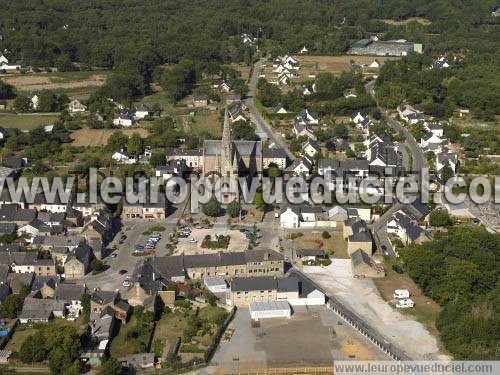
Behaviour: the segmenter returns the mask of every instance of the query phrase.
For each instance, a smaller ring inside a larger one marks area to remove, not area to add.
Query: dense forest
[[[423,43],[427,52],[453,51],[458,52],[470,50],[487,53],[498,53],[499,21],[489,14],[496,4],[494,0],[472,1],[428,0],[339,0],[334,3],[320,0],[299,1],[277,0],[194,0],[190,1],[174,0],[90,0],[85,2],[70,0],[38,0],[12,1],[1,0],[0,26],[3,38],[0,47],[9,49],[18,60],[31,65],[63,65],[67,60],[102,67],[116,67],[126,61],[139,60],[151,64],[159,62],[177,62],[184,58],[203,62],[245,60],[245,51],[232,44],[230,38],[247,31],[264,41],[271,40],[283,50],[298,51],[304,44],[315,53],[343,53],[351,42],[372,33],[381,33],[387,38],[404,38]],[[411,17],[422,17],[430,20],[430,24],[409,23],[403,26],[384,23],[382,19],[402,20]]]
[[[117,71],[100,96],[109,96],[122,100],[146,94],[153,77],[161,81],[170,99],[175,102],[189,92],[197,77],[207,73],[219,73],[221,64],[232,62],[251,63],[256,49],[242,43],[240,35],[247,32],[259,38],[257,43],[262,53],[273,55],[287,51],[296,52],[304,45],[314,54],[343,54],[354,41],[375,34],[385,40],[402,38],[423,44],[425,56],[419,61],[407,59],[400,63],[386,64],[379,80],[381,102],[392,108],[404,97],[415,103],[423,103],[427,113],[444,118],[457,105],[469,106],[478,117],[490,119],[499,111],[498,76],[500,18],[491,16],[496,0],[414,0],[340,0],[333,2],[321,0],[296,1],[280,0],[207,0],[203,1],[161,0],[92,0],[83,2],[71,0],[28,0],[11,2],[0,0],[0,48],[14,61],[33,66],[45,67],[54,66],[61,70],[95,67],[112,68]],[[432,59],[444,53],[464,58],[462,64],[453,71],[431,72],[424,70]],[[166,75],[156,69],[160,64],[181,62],[181,66]],[[236,82],[243,95],[245,90],[242,82]],[[6,98],[11,94],[5,91],[1,97]]]
[[[432,241],[419,245],[410,246],[402,254],[405,268],[424,293],[439,303],[443,308],[438,317],[436,324],[442,339],[448,349],[456,359],[500,359],[498,348],[500,344],[500,235],[487,233],[483,228],[453,228],[447,233],[439,235]]]

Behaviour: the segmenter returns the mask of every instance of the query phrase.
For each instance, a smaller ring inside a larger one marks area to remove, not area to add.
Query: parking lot
[[[204,254],[215,253],[222,251],[232,252],[243,251],[248,248],[249,241],[242,232],[238,230],[234,230],[218,228],[204,229],[191,228],[190,234],[185,238],[180,238],[175,251],[175,254],[184,254],[188,255],[204,253]],[[215,240],[215,236],[223,235],[225,236],[229,235],[230,239],[229,244],[227,249],[212,249],[202,248],[201,245],[203,240],[207,235],[211,235],[212,239]]]
[[[388,360],[389,358],[363,336],[346,324],[328,308],[322,307],[296,307],[291,319],[264,319],[260,321],[258,327],[252,327],[250,316],[248,309],[239,309],[228,329],[234,329],[234,333],[230,341],[221,343],[213,359],[213,374],[220,370],[229,371],[274,367],[327,366],[332,365],[333,360],[351,359],[366,360]]]

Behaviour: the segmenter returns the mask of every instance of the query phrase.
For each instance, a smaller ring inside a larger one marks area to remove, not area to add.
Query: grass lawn
[[[227,312],[225,309],[220,307],[207,305],[199,310],[199,316],[201,319],[213,322],[217,321],[220,316],[222,315],[226,316]]]
[[[303,231],[304,235],[295,239],[294,242],[297,249],[314,248],[318,248],[323,250],[327,253],[333,251],[333,255],[330,256],[334,258],[347,259],[349,258],[347,252],[347,244],[344,240],[341,232],[335,231],[327,231],[330,233],[331,237],[327,239],[322,238],[322,231],[312,231],[310,232],[304,232]]]
[[[0,115],[0,127],[9,128],[18,128],[22,130],[30,130],[40,126],[49,125],[54,123],[58,116],[50,115],[44,115],[18,114],[20,115],[12,114],[5,115]]]
[[[389,301],[394,306],[395,304],[393,294],[395,289],[406,289],[410,291],[411,298],[415,303],[415,307],[411,309],[400,309],[399,312],[413,316],[429,330],[437,339],[440,350],[447,352],[439,338],[439,332],[436,327],[435,323],[441,308],[438,304],[431,299],[425,296],[419,288],[407,274],[398,274],[391,269],[393,263],[393,259],[385,259],[386,278],[373,279],[374,282],[384,300]]]
[[[26,339],[30,336],[34,334],[39,330],[31,328],[27,328],[25,329],[17,329],[14,333],[10,340],[8,342],[5,348],[7,350],[9,350],[13,352],[17,352],[20,350],[21,346]]]
[[[147,333],[150,331],[145,331],[142,335],[138,333],[138,321],[136,316],[133,313],[126,325],[122,323],[118,335],[113,340],[111,345],[110,352],[113,357],[117,358],[134,354],[144,352],[146,345],[142,343],[148,343],[150,335]]]
[[[166,357],[170,348],[178,337],[182,337],[183,330],[188,326],[187,317],[181,312],[177,311],[172,313],[164,314],[158,322],[157,321],[156,327],[154,332],[153,343],[158,340],[159,340],[164,344],[163,357]]]
[[[186,123],[186,127],[194,134],[199,135],[205,133],[209,134],[215,139],[219,139],[222,135],[222,119],[219,119],[218,112],[216,111],[210,111],[208,112],[198,113],[193,117],[185,118]]]

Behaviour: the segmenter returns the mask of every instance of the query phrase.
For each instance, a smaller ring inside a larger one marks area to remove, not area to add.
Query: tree
[[[33,335],[27,337],[25,341],[22,344],[19,351],[19,355],[22,361],[26,363],[40,362],[46,359],[47,353],[45,337],[41,332],[38,332]]]
[[[125,135],[124,135],[122,131],[118,130],[118,131],[113,132],[109,137],[107,141],[107,145],[109,149],[113,151],[118,150],[122,148],[126,145],[127,145],[128,141],[129,138]]]
[[[212,217],[216,217],[220,215],[221,213],[221,205],[219,201],[214,197],[212,197],[208,202],[204,204],[202,208],[202,212],[206,215]]]
[[[32,106],[32,104],[30,100],[27,96],[23,95],[19,95],[15,98],[14,105],[15,109],[19,112],[26,112],[31,110]]]
[[[239,216],[238,215],[240,214],[241,206],[239,202],[236,199],[227,205],[226,210],[230,217],[234,218]]]
[[[152,167],[155,167],[166,164],[165,163],[165,157],[163,153],[161,152],[153,152],[150,158],[149,162]]]
[[[96,258],[91,261],[91,267],[94,272],[98,272],[102,270],[103,266],[103,262],[100,260]]]
[[[133,133],[129,139],[127,145],[127,151],[132,154],[137,155],[141,155],[144,151],[144,141],[140,136],[138,133]]]
[[[256,191],[253,201],[253,203],[258,209],[263,211],[265,209],[266,205],[265,201],[263,197],[263,193],[261,190],[257,190],[259,191]]]
[[[439,227],[448,226],[452,224],[451,218],[446,210],[435,210],[430,213],[429,220],[429,224],[432,226],[437,226]]]
[[[239,140],[239,139],[244,140],[255,140],[256,137],[254,128],[248,123],[242,120],[236,122],[232,124],[232,132],[234,139]]]
[[[279,177],[281,175],[281,171],[279,167],[277,165],[273,164],[271,165],[269,165],[269,167],[267,171],[268,177],[273,178]]]
[[[10,99],[14,97],[14,86],[11,85],[5,82],[0,79],[0,99]]]
[[[25,298],[18,294],[12,294],[6,297],[6,298],[0,307],[0,317],[12,319],[16,318],[21,311],[23,306],[24,299]]]
[[[118,375],[122,373],[122,367],[120,363],[114,358],[108,358],[102,363],[101,367],[101,371],[102,375]]]
[[[441,171],[441,180],[444,182],[448,181],[450,179],[454,176],[454,172],[452,168],[451,167],[449,162],[447,162],[444,166]]]

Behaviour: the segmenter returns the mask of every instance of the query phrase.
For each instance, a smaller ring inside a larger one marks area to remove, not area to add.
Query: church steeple
[[[226,104],[224,116],[224,121],[222,138],[221,145],[221,174],[224,176],[228,176],[232,172],[233,152],[233,147],[231,137],[231,132],[228,119],[228,109]]]

